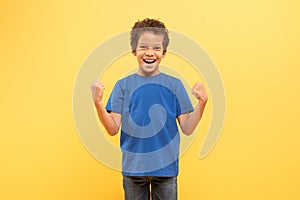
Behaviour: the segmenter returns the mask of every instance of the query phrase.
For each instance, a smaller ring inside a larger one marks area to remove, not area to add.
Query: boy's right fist
[[[94,102],[96,103],[97,102],[102,101],[103,96],[105,88],[104,84],[100,82],[97,81],[91,84],[91,90]]]

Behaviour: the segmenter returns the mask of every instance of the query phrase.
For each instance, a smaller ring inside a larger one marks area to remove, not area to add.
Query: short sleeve
[[[179,79],[176,85],[176,88],[175,93],[177,101],[176,104],[176,114],[177,116],[182,114],[184,113],[188,113],[193,111],[194,109],[192,105],[188,95],[183,85]]]
[[[115,84],[115,85],[110,96],[106,106],[106,110],[109,112],[114,112],[122,114],[123,106],[124,96],[124,92],[119,81]]]

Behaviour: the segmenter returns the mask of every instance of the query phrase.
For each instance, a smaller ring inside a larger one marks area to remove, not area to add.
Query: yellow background
[[[0,62],[1,66],[0,99],[1,122],[0,157],[0,199],[102,199],[117,200],[123,198],[120,172],[111,169],[101,164],[89,154],[80,141],[74,123],[72,111],[72,96],[75,79],[82,63],[93,49],[99,44],[114,35],[130,29],[135,21],[147,17],[159,18],[166,23],[168,28],[185,34],[201,45],[213,59],[222,77],[226,91],[226,118],[222,135],[213,151],[203,160],[197,159],[205,131],[204,129],[181,159],[179,181],[179,199],[186,200],[263,199],[300,199],[300,160],[299,93],[300,85],[298,79],[300,73],[299,50],[300,43],[299,18],[300,3],[295,0],[265,0],[241,1],[237,0],[219,1],[186,0],[156,1],[29,1],[0,1],[0,8]],[[210,110],[209,108],[203,122],[208,121]]]

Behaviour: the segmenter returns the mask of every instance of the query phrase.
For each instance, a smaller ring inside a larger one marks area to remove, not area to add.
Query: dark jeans
[[[150,200],[150,195],[152,200],[177,200],[177,177],[150,177],[130,176],[123,176],[123,186],[125,194],[125,200]]]

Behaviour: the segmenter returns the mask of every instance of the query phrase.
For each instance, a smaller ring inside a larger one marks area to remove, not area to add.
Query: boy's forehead
[[[163,42],[163,35],[159,34],[157,34],[150,32],[143,32],[140,36],[138,42],[139,43],[145,43],[158,44],[162,44]]]

